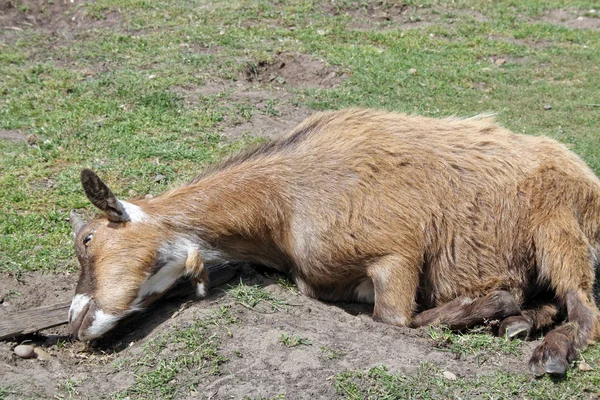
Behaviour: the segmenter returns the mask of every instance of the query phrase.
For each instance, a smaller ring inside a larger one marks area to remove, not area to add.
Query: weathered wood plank
[[[70,302],[66,302],[18,312],[4,317],[0,322],[0,340],[20,335],[37,332],[42,329],[46,329],[67,323],[67,314],[70,306]]]
[[[22,335],[34,333],[44,329],[47,329],[68,323],[68,311],[70,307],[70,302],[55,304],[17,312],[8,315],[0,319],[0,340],[4,340],[10,338]],[[234,265],[228,264],[221,264],[211,267],[209,271],[210,286],[214,288],[234,278],[237,273],[237,269]],[[191,294],[193,287],[188,284],[178,284],[166,295],[170,297],[185,296]]]

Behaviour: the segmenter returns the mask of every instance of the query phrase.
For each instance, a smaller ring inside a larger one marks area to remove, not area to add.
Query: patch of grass
[[[212,330],[216,329],[225,329],[231,335],[226,326],[237,322],[236,318],[232,315],[227,307],[221,307],[205,318],[196,321],[187,327],[177,328],[166,334],[149,342],[144,348],[142,357],[127,368],[133,367],[136,379],[134,385],[124,391],[113,394],[112,398],[160,398],[169,399],[178,398],[187,393],[195,391],[207,375],[216,375],[220,373],[221,365],[228,361],[218,352],[219,338]]]
[[[81,384],[81,381],[76,380],[72,379],[67,379],[59,384],[59,390],[65,392],[66,396],[58,395],[55,397],[58,399],[62,399],[73,398],[78,396],[81,394],[77,391],[77,387]]]
[[[566,9],[593,18],[597,0],[460,1],[408,0],[401,3],[408,9],[382,21],[368,16],[369,8],[393,12],[399,3],[343,0],[333,2],[244,0],[203,2],[99,0],[78,5],[80,11],[99,22],[112,12],[120,16],[120,25],[78,30],[70,38],[47,34],[29,26],[11,33],[15,40],[0,40],[0,130],[14,130],[31,139],[27,142],[0,141],[0,270],[18,279],[28,271],[77,270],[68,218],[69,209],[92,209],[77,180],[81,167],[94,167],[120,198],[159,193],[189,180],[207,165],[257,140],[248,135],[233,143],[219,136],[224,126],[245,123],[258,113],[281,119],[284,97],[293,105],[319,110],[363,106],[437,117],[466,116],[495,111],[499,122],[513,131],[533,135],[547,135],[567,144],[600,175],[599,107],[589,106],[600,102],[600,30],[571,29],[543,18],[553,9]],[[515,398],[580,398],[597,392],[599,374],[571,371],[567,382],[559,383],[500,373],[484,379],[450,382],[438,377],[436,370],[425,366],[417,377],[388,378],[384,370],[345,379],[346,390],[357,386],[356,398],[395,396],[430,398]],[[184,375],[192,391],[198,380],[191,371],[207,374],[219,369],[218,339],[210,331],[227,331],[235,319],[226,309],[183,330],[188,332],[148,347],[144,357],[120,368],[136,368],[136,384],[120,397],[185,397]],[[276,90],[269,85],[252,89],[267,92],[267,99],[260,109],[238,93],[237,84],[244,85],[247,66],[272,61],[279,52],[310,54],[345,75],[341,84],[331,89],[292,87]],[[441,330],[430,333],[437,346],[460,356],[475,355],[481,361],[488,354],[519,354],[519,343],[477,334],[461,335]],[[244,307],[277,311],[286,304],[259,287],[239,285],[229,292]],[[200,88],[214,80],[224,80],[231,88],[222,93],[203,92]],[[598,345],[584,353],[585,360],[598,371]],[[277,281],[285,290],[297,290],[290,282]],[[0,397],[15,393],[0,385]],[[186,343],[198,345],[199,351],[188,348]],[[155,183],[155,175],[167,177]],[[336,356],[324,349],[327,358]]]
[[[279,394],[272,397],[244,397],[244,400],[284,400],[286,399],[286,395],[282,393],[283,394]]]
[[[232,287],[226,292],[231,296],[240,304],[249,309],[253,309],[260,304],[265,304],[269,305],[272,311],[278,311],[285,307],[286,303],[282,300],[275,297],[269,292],[257,285],[249,286],[240,281],[238,285]]]
[[[343,350],[336,349],[325,347],[327,346],[323,346],[322,345],[321,350],[323,354],[323,357],[329,360],[333,360],[341,357],[347,353]]]
[[[293,335],[293,336],[283,332],[279,340],[280,342],[281,343],[287,347],[296,347],[301,345],[305,345],[307,346],[312,345],[312,343],[309,339],[305,338],[303,338],[297,335]]]
[[[4,296],[0,298],[0,303],[1,303],[6,300],[9,300],[16,297],[20,296],[22,293],[16,290],[12,289],[10,289]]]
[[[13,394],[17,394],[8,386],[0,385],[0,399],[4,399],[8,397],[8,395]]]
[[[295,295],[299,293],[297,285],[288,277],[286,276],[280,275],[276,277],[276,283],[281,287],[287,291]]]
[[[480,363],[484,362],[487,356],[494,353],[499,354],[520,356],[521,341],[517,339],[500,338],[492,335],[484,329],[478,329],[472,330],[465,334],[455,332],[443,327],[429,327],[429,335],[439,350],[452,352],[460,358],[464,358],[468,355],[475,355]]]
[[[466,398],[471,399],[511,399],[518,398],[541,399],[594,399],[600,392],[597,385],[600,378],[597,374],[571,370],[566,380],[556,381],[546,378],[537,380],[527,375],[520,375],[503,372],[498,372],[491,375],[472,378],[458,378],[455,382],[443,377],[443,371],[431,363],[423,363],[415,374],[411,375],[397,374],[390,373],[385,366],[371,368],[367,372],[347,371],[336,375],[333,382],[336,392],[346,399],[419,399],[423,400],[432,399]]]
[[[270,60],[279,52],[304,52],[324,61],[347,76],[340,86],[330,89],[286,88],[294,103],[316,109],[337,109],[349,106],[365,106],[433,116],[468,116],[490,111],[498,113],[498,121],[514,131],[532,134],[546,134],[571,145],[596,173],[600,173],[599,141],[597,131],[598,108],[586,105],[599,103],[600,32],[596,30],[570,29],[540,19],[547,11],[565,7],[565,2],[533,0],[523,2],[467,0],[459,2],[405,1],[411,15],[361,26],[351,12],[359,7],[368,19],[366,2],[339,1],[333,14],[322,1],[274,2],[259,0],[213,1],[199,8],[182,0],[149,2],[109,0],[80,4],[79,9],[96,21],[113,12],[121,16],[120,28],[109,27],[77,32],[72,39],[59,41],[32,28],[17,32],[17,39],[0,43],[0,129],[11,129],[36,138],[32,143],[0,141],[0,271],[15,273],[39,270],[76,270],[67,216],[70,208],[91,208],[78,183],[78,171],[85,166],[97,169],[121,198],[148,193],[155,194],[186,181],[199,172],[202,167],[248,144],[224,142],[218,134],[224,122],[239,123],[249,120],[257,109],[233,93],[201,94],[189,102],[187,95],[210,80],[243,81],[246,66]],[[268,98],[261,112],[276,118],[280,112],[277,96]],[[596,7],[592,0],[570,3],[567,8],[584,14]],[[375,4],[383,10],[394,9],[395,4]],[[166,176],[162,183],[152,181],[158,173]]]

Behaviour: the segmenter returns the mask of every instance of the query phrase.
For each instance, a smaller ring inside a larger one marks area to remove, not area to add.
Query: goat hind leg
[[[556,305],[552,304],[545,304],[537,308],[523,310],[520,315],[510,316],[504,319],[501,323],[498,332],[498,336],[503,337],[507,337],[510,339],[518,337],[526,338],[530,337],[533,333],[554,324],[558,311]]]
[[[519,304],[513,295],[506,291],[500,290],[495,290],[487,295],[474,299],[464,296],[456,298],[449,302],[437,307],[422,312],[413,317],[411,324],[412,327],[419,327],[429,325],[444,325],[454,330],[467,329],[475,326],[484,324],[487,320],[500,319],[515,315],[520,314],[521,310]]]

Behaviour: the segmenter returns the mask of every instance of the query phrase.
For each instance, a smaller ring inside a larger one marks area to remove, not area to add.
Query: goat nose
[[[85,303],[81,309],[77,310],[77,312],[70,312],[70,320],[71,318],[70,324],[71,332],[73,336],[78,337],[79,331],[81,327],[84,320],[85,319],[92,304],[93,300],[90,300]]]
[[[89,302],[91,299],[91,297],[85,294],[76,294],[73,299],[69,311],[68,315],[68,319],[69,323],[76,319],[83,309]]]

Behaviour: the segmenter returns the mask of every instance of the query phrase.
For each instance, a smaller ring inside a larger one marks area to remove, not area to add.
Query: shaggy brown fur
[[[530,362],[534,373],[564,373],[573,353],[600,335],[599,312],[593,300],[594,264],[600,253],[600,181],[578,157],[552,139],[514,134],[494,124],[491,119],[435,119],[366,110],[355,109],[318,114],[305,121],[286,137],[233,158],[211,169],[190,183],[151,199],[134,201],[150,219],[140,222],[109,222],[102,218],[81,229],[77,241],[92,229],[96,235],[85,251],[93,253],[92,294],[101,308],[115,312],[128,308],[155,264],[160,243],[184,237],[198,244],[201,258],[216,254],[220,260],[257,262],[291,273],[303,294],[329,301],[371,300],[374,288],[374,319],[392,324],[419,326],[438,322],[457,328],[473,326],[491,318],[507,318],[500,331],[512,336],[551,325],[561,309],[570,323],[551,331]],[[114,277],[114,269],[120,270],[118,282]]]

